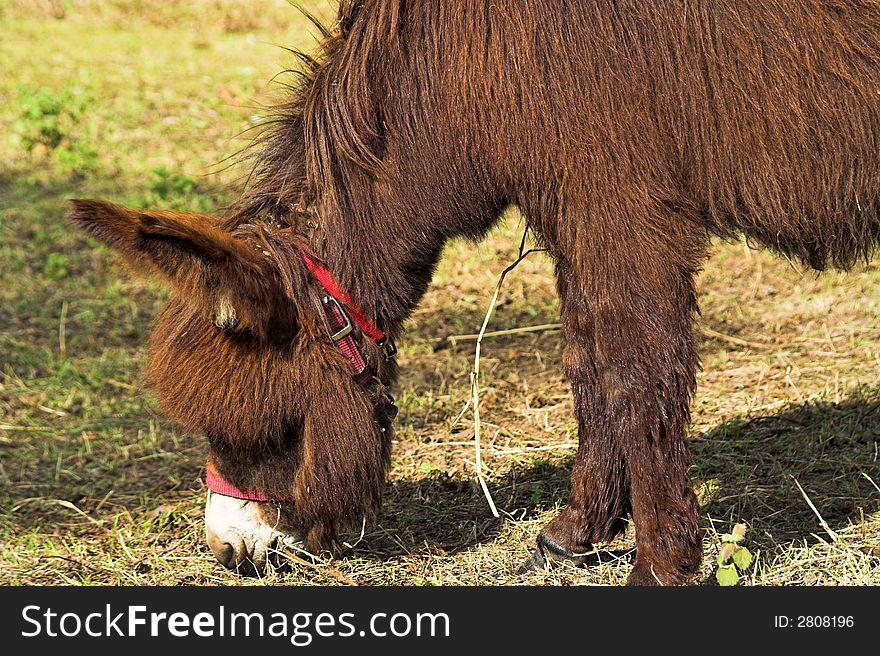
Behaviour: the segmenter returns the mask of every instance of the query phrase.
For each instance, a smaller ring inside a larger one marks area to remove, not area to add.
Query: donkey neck
[[[379,328],[393,337],[398,337],[402,325],[424,295],[446,239],[432,231],[415,231],[400,226],[401,220],[386,221],[379,212],[369,217],[362,212],[349,217],[321,222],[312,232],[309,238],[313,251],[335,277],[341,287]]]

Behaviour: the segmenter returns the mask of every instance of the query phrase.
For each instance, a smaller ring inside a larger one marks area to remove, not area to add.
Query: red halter
[[[216,470],[213,464],[209,462],[206,467],[206,486],[212,492],[225,496],[248,501],[272,501],[268,497],[256,491],[242,490],[233,485],[223,478]]]
[[[376,343],[382,350],[387,360],[395,356],[396,350],[394,344],[366,315],[362,308],[353,302],[348,294],[341,287],[330,271],[307,253],[303,252],[302,259],[306,266],[327,293],[321,300],[326,322],[333,341],[351,364],[353,376],[358,383],[365,384],[373,377],[366,360],[359,348],[353,332],[352,319],[358,325],[362,332]],[[272,500],[260,492],[240,489],[225,480],[209,462],[206,468],[206,486],[210,491],[225,496],[243,500],[264,502]]]
[[[308,254],[303,251],[302,258],[306,266],[322,286],[330,295],[347,308],[350,315],[366,335],[381,346],[385,343],[386,335],[369,319],[361,308],[353,302],[348,294],[340,286],[329,270],[318,262]]]
[[[369,382],[373,376],[355,338],[352,323],[352,319],[365,335],[371,339],[381,348],[386,359],[390,359],[397,353],[393,343],[366,315],[362,308],[353,302],[348,293],[344,291],[329,270],[304,251],[302,257],[304,263],[327,293],[321,300],[322,308],[331,339],[350,362],[355,380],[363,385]]]

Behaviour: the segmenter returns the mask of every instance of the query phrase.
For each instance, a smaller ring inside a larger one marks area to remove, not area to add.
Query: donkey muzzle
[[[282,533],[276,529],[278,511],[276,505],[270,502],[255,502],[234,498],[209,491],[205,509],[206,537],[208,544],[218,561],[227,568],[245,576],[260,576],[268,565],[279,567],[284,564],[283,549],[295,550],[302,549],[302,541],[299,536]],[[276,516],[274,523],[267,519],[271,514]],[[270,512],[268,506],[275,506],[275,513]]]

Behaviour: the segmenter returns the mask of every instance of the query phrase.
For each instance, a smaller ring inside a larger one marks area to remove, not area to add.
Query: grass
[[[205,439],[183,433],[157,413],[139,378],[150,320],[168,297],[164,290],[128,277],[110,253],[65,224],[66,199],[93,195],[139,205],[216,209],[231,199],[247,171],[226,166],[224,159],[247,144],[242,135],[274,92],[269,78],[295,62],[275,44],[309,46],[313,39],[307,21],[283,2],[263,1],[249,13],[224,0],[153,3],[132,0],[27,2],[0,1],[0,310],[0,582],[7,584],[335,584],[326,571],[302,568],[256,581],[242,580],[215,565],[203,537]],[[750,526],[746,544],[757,557],[744,578],[745,584],[880,585],[880,385],[880,264],[875,259],[847,275],[799,273],[789,263],[737,243],[717,245],[701,279],[703,370],[693,408],[694,475],[707,531],[702,581],[712,582],[719,537],[739,521]],[[483,472],[502,518],[494,519],[474,478],[473,426],[469,412],[458,418],[469,397],[473,342],[438,349],[448,335],[477,333],[498,274],[516,258],[518,216],[514,215],[480,245],[450,243],[434,283],[408,326],[400,357],[403,374],[397,393],[402,408],[385,504],[376,522],[348,540],[355,546],[333,567],[359,584],[616,584],[624,581],[632,562],[632,532],[593,557],[591,567],[517,576],[538,531],[565,501],[576,436],[568,387],[561,376],[561,336],[553,331],[488,338],[481,347]],[[551,266],[534,254],[507,277],[489,331],[558,322]],[[305,2],[318,16],[332,15],[329,2]]]

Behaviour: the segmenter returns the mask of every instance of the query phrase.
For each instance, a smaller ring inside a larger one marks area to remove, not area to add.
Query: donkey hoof
[[[650,563],[637,559],[625,585],[638,587],[669,586],[680,586],[689,584],[697,574],[701,563],[697,561],[686,567],[679,567],[674,569],[657,567]]]
[[[585,563],[585,554],[576,553],[552,541],[541,533],[537,539],[537,546],[529,560],[520,567],[518,573],[523,574],[535,571],[550,569],[553,564],[568,562],[579,568]]]
[[[548,569],[549,563],[546,558],[540,547],[537,547],[530,557],[517,571],[518,574],[526,574],[537,571]]]

